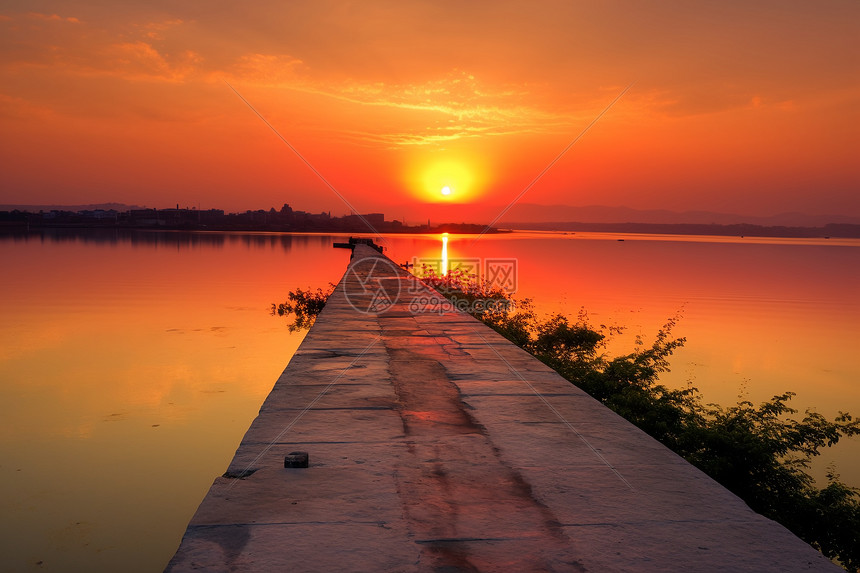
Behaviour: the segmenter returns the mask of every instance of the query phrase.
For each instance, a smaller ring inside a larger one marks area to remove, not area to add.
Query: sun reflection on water
[[[448,233],[443,233],[441,239],[442,239],[441,262],[441,267],[440,271],[443,276],[448,274]]]

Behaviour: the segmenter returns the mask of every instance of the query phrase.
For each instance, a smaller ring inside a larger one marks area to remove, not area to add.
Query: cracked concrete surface
[[[370,247],[358,244],[349,268],[315,324],[267,398],[223,476],[217,478],[195,514],[167,571],[400,571],[404,572],[527,571],[841,571],[781,526],[752,512],[742,501],[657,442],[577,389],[551,370],[474,319],[458,312],[414,313],[413,297],[433,294]],[[284,455],[296,450],[309,452],[310,468],[284,468]]]

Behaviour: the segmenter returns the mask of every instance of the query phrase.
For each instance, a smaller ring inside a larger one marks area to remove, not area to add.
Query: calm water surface
[[[214,478],[223,472],[242,436],[302,337],[268,314],[269,304],[282,301],[290,288],[324,286],[341,278],[349,252],[330,248],[333,236],[143,233],[128,236],[60,233],[13,238],[0,236],[0,311],[0,511],[4,517],[0,533],[0,570],[79,571],[105,570],[160,571],[171,557],[190,518]],[[450,236],[448,260],[516,259],[518,296],[534,297],[540,311],[575,313],[584,306],[593,323],[625,325],[628,331],[610,346],[615,353],[630,350],[635,334],[650,340],[670,316],[682,317],[673,333],[688,338],[663,382],[680,387],[693,382],[709,401],[731,404],[740,396],[757,402],[788,389],[798,393],[794,405],[832,415],[841,409],[860,414],[860,367],[856,358],[860,334],[860,241],[808,241],[586,234],[519,233],[484,237]],[[388,253],[395,261],[441,258],[439,236],[387,236]],[[845,481],[860,486],[860,446],[855,440],[828,451],[815,467],[818,476],[833,462]]]
[[[348,259],[348,252],[332,249],[330,237],[152,234],[112,241],[110,236],[61,235],[45,240],[0,240],[3,274],[0,322],[0,487],[0,569],[12,571],[160,571],[175,550],[188,521],[213,480],[224,471],[240,439],[302,337],[289,335],[283,322],[268,315],[268,306],[298,284],[320,286],[339,279]]]

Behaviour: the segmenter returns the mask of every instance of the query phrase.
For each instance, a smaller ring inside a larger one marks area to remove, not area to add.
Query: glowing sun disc
[[[449,186],[444,186],[441,190],[441,194],[447,196],[451,194],[451,190]]]

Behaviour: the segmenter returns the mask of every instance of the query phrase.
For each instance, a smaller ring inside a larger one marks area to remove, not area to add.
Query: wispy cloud
[[[106,69],[99,70],[93,68],[92,72],[101,72],[113,75],[118,75],[127,80],[156,80],[174,82],[182,82],[197,71],[199,65],[204,59],[195,52],[188,50],[169,57],[162,53],[150,43],[139,41],[114,44],[110,49],[110,57],[107,61]]]
[[[145,23],[139,26],[144,36],[152,40],[159,40],[164,39],[164,32],[173,28],[180,26],[184,23],[182,19],[171,19],[161,21]]]
[[[249,82],[273,87],[287,85],[292,85],[302,81],[297,77],[297,71],[303,64],[302,60],[287,54],[274,54],[250,53],[237,58],[234,64],[227,70],[212,70],[213,75],[222,75],[226,74],[234,81]]]
[[[59,15],[55,13],[51,14],[38,13],[34,12],[29,12],[24,17],[28,19],[48,21],[66,22],[73,23],[80,23],[79,19],[75,17],[64,17]]]
[[[378,124],[366,130],[354,129],[344,133],[352,140],[369,145],[382,145],[390,148],[436,145],[463,139],[555,131],[570,126],[572,118],[567,114],[540,108],[526,103],[531,95],[528,86],[507,86],[500,89],[484,85],[473,75],[457,69],[445,77],[420,83],[403,84],[359,81],[325,82],[314,80],[298,58],[255,56],[251,58],[245,57],[237,68],[244,69],[253,63],[251,78],[268,78],[272,81],[266,84],[272,89],[284,89],[312,94],[358,107],[372,108],[383,114],[387,111],[408,114],[399,123],[400,130],[388,130]],[[402,131],[403,125],[412,126],[410,131]],[[232,81],[243,81],[240,76]]]
[[[83,22],[77,18],[31,12],[26,14],[12,15],[4,18],[7,35],[6,43],[13,49],[5,50],[0,59],[0,65],[8,71],[17,72],[31,68],[47,69],[69,76],[96,76],[135,81],[158,81],[177,82],[188,78],[201,69],[202,55],[188,49],[168,50],[163,44],[165,31],[183,26],[182,20],[169,20],[132,25],[129,31],[106,30]],[[58,27],[55,23],[74,24],[70,26]]]

